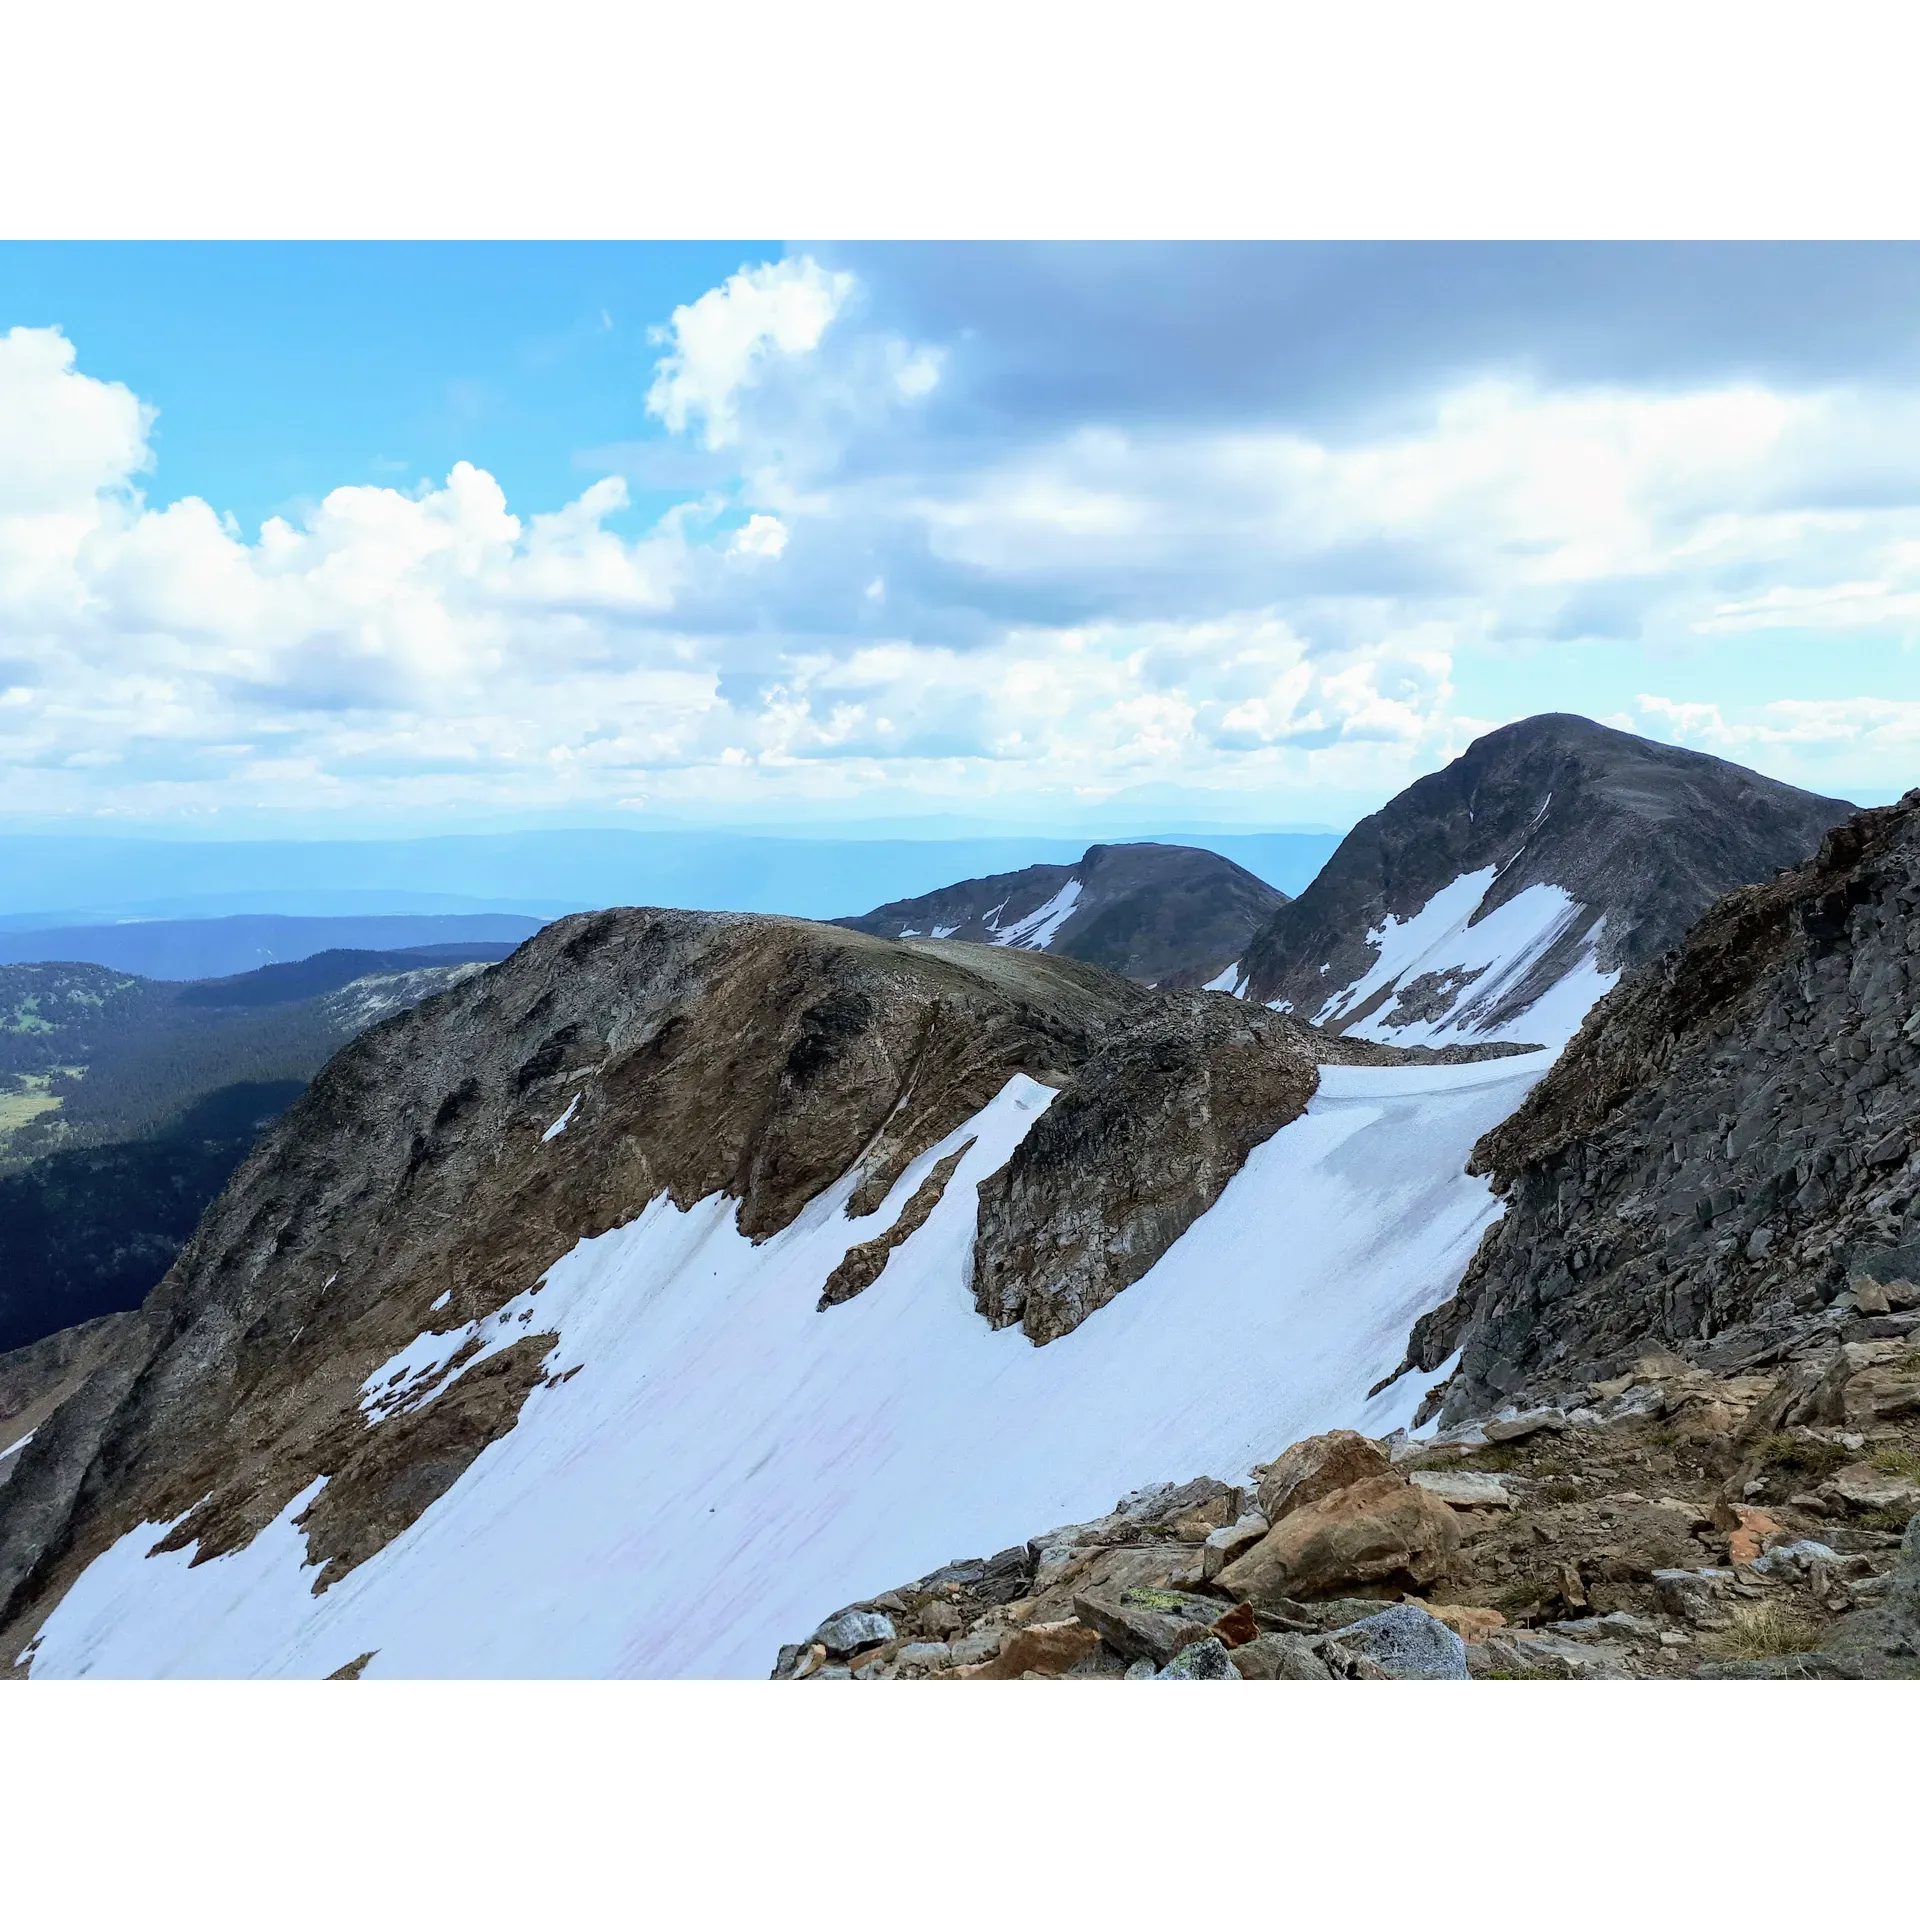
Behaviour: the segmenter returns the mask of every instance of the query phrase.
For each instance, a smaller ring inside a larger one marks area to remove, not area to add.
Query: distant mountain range
[[[350,917],[506,913],[543,921],[577,910],[632,904],[782,913],[821,918],[860,913],[879,900],[913,896],[975,875],[1078,860],[1087,842],[1035,835],[840,838],[695,830],[554,829],[399,840],[204,843],[66,836],[7,836],[0,872],[0,933],[128,920],[210,919],[246,915]],[[1169,844],[1209,846],[1283,891],[1298,892],[1338,844],[1338,835],[1323,831],[1207,832],[1156,835]],[[324,945],[388,944],[340,927]],[[52,953],[36,948],[0,957],[95,958],[93,953]],[[420,932],[399,937],[417,943],[463,936]]]
[[[506,956],[514,945],[501,942],[395,952],[329,952],[233,977],[182,984],[141,978],[85,963],[0,964],[0,1353],[100,1314],[136,1307],[165,1272],[208,1204],[269,1123],[351,1035]]]
[[[267,969],[279,980],[283,966],[329,953],[334,971],[345,964],[369,971],[371,956],[432,949],[440,958],[415,964],[457,964],[456,954],[471,949],[468,957],[498,957],[539,930],[543,920],[504,914],[396,915],[338,917],[259,915],[55,927],[0,933],[0,966],[36,962],[85,962],[153,981],[194,981],[219,991],[215,977]],[[398,960],[380,963],[401,971]],[[339,974],[336,985],[357,975]]]
[[[1106,967],[1149,985],[1189,970],[1209,974],[1232,964],[1287,896],[1216,852],[1170,845],[1094,845],[1074,864],[1040,865],[971,880],[836,922],[887,940],[919,936],[1044,951]]]

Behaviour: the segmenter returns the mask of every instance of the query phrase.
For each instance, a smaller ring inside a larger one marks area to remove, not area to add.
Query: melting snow
[[[577,1092],[572,1098],[564,1113],[547,1128],[541,1136],[543,1144],[551,1141],[564,1132],[568,1124],[578,1110],[582,1096]]]
[[[1230,964],[1216,977],[1205,983],[1202,990],[1223,992],[1237,997],[1244,997],[1246,983],[1242,980],[1240,966],[1237,961]]]
[[[1373,1013],[1346,1030],[1355,1037],[1409,1046],[1489,1036],[1559,1047],[1577,1030],[1587,1011],[1619,978],[1600,971],[1594,954],[1602,923],[1590,930],[1579,963],[1523,1014],[1496,1027],[1484,1024],[1486,1017],[1585,910],[1560,887],[1542,883],[1526,889],[1475,924],[1471,919],[1497,877],[1497,868],[1489,867],[1458,877],[1405,922],[1391,916],[1366,936],[1379,955],[1365,976],[1332,995],[1313,1017],[1319,1024],[1340,1018],[1387,986],[1396,988]],[[1402,988],[1427,975],[1455,970],[1476,975],[1441,1014],[1390,1025]]]
[[[0,1450],[0,1460],[4,1460],[25,1448],[33,1438],[37,1428],[29,1431],[9,1445]]]
[[[996,932],[993,943],[1033,950],[1045,950],[1073,910],[1082,891],[1082,883],[1074,878],[1068,881],[1059,892],[1044,904],[1010,926]]]
[[[978,1179],[1002,1163],[1053,1095],[1023,1076],[903,1174],[878,1215],[846,1219],[847,1180],[758,1247],[734,1230],[734,1203],[716,1196],[680,1214],[662,1197],[630,1224],[573,1248],[503,1316],[415,1341],[368,1382],[375,1401],[396,1371],[444,1368],[465,1342],[556,1332],[548,1373],[580,1372],[532,1393],[518,1421],[405,1533],[316,1599],[296,1516],[312,1497],[309,1487],[243,1551],[191,1568],[185,1552],[145,1557],[169,1523],[140,1526],[89,1565],[47,1622],[32,1666],[35,1675],[323,1675],[376,1648],[378,1672],[397,1675],[765,1675],[779,1648],[836,1608],[962,1555],[989,1553],[1051,1526],[1101,1513],[1141,1484],[1207,1472],[1238,1476],[1300,1435],[1346,1424],[1380,1434],[1408,1421],[1428,1381],[1411,1375],[1371,1402],[1365,1389],[1398,1364],[1412,1319],[1450,1292],[1499,1203],[1461,1170],[1474,1139],[1514,1109],[1547,1062],[1525,1056],[1452,1068],[1326,1068],[1308,1113],[1268,1141],[1152,1272],[1064,1339],[1035,1349],[1017,1329],[994,1333],[974,1310],[967,1282]],[[971,1133],[979,1139],[968,1167],[871,1289],[818,1314],[818,1291],[847,1246],[885,1230],[934,1162]]]

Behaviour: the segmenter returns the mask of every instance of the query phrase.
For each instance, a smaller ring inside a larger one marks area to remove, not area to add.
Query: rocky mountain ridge
[[[834,923],[883,938],[929,937],[1047,951],[1118,971],[1143,983],[1201,984],[1231,963],[1286,896],[1233,862],[1206,849],[1156,844],[1094,845],[1072,865],[1043,865],[962,882]]]
[[[1409,1058],[1212,995],[1154,996],[1114,973],[1041,954],[942,940],[879,941],[842,929],[749,916],[622,910],[556,923],[506,961],[374,1028],[337,1055],[228,1186],[178,1264],[96,1369],[40,1422],[0,1495],[0,1643],[19,1654],[75,1579],[116,1542],[158,1526],[167,1564],[200,1567],[244,1558],[269,1529],[292,1527],[318,1598],[405,1534],[516,1424],[537,1389],[570,1390],[537,1296],[566,1260],[668,1211],[694,1217],[725,1197],[728,1244],[776,1249],[807,1221],[839,1221],[849,1243],[869,1216],[880,1230],[815,1280],[827,1333],[878,1297],[903,1298],[890,1263],[912,1254],[948,1195],[982,1185],[980,1230],[967,1239],[981,1308],[1023,1342],[1057,1340],[1133,1284],[1214,1199],[1254,1147],[1294,1121],[1312,1094],[1319,1058],[1389,1064]],[[1001,1181],[995,1159],[966,1156],[1013,1091],[1031,1153]],[[1059,1257],[1036,1275],[1019,1250],[1039,1222]],[[1516,1049],[1480,1049],[1494,1067]]]

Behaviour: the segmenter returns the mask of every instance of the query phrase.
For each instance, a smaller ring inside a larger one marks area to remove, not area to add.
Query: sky
[[[545,824],[811,826],[828,832],[933,821],[1061,833],[1346,824],[1493,727],[1535,711],[1569,710],[1863,801],[1920,784],[1920,249],[1902,245],[879,245],[0,245],[0,820],[14,829],[347,837]]]

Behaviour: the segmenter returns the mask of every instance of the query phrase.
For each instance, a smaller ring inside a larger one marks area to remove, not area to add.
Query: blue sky
[[[21,824],[350,835],[548,822],[855,825],[930,816],[1061,833],[1347,822],[1493,725],[1559,707],[1738,759],[1795,782],[1872,800],[1920,780],[1920,249],[1892,246],[861,246],[737,242],[712,245],[0,246],[0,817]]]

